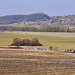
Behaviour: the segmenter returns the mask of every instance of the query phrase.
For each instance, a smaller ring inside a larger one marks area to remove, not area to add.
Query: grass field
[[[65,49],[75,49],[75,33],[58,33],[60,32],[55,33],[51,32],[52,33],[48,32],[7,32],[3,33],[0,33],[0,46],[9,46],[12,42],[14,38],[28,39],[37,38],[39,39],[37,40],[41,41],[39,42],[43,44],[44,45],[40,47],[49,48],[51,46],[53,46],[55,49],[55,47]]]
[[[62,53],[58,52],[57,54],[57,52],[43,51],[30,51],[23,49],[4,49],[0,48],[0,75],[75,75],[75,54],[73,53]]]
[[[75,33],[69,32],[29,32],[19,31],[7,32],[9,31],[5,32],[5,33],[9,33],[22,34],[33,35],[44,36],[57,37],[65,37],[68,38],[66,37],[71,38],[69,37],[75,38]]]

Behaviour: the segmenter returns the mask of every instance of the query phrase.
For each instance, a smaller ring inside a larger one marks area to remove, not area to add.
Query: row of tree
[[[14,38],[13,41],[14,42],[10,45],[15,46],[42,46],[42,44],[40,44],[38,39],[36,38],[31,39],[33,40],[25,39]]]
[[[75,28],[71,28],[71,30],[69,27],[57,26],[43,26],[39,28],[35,27],[20,27],[8,26],[0,26],[0,31],[4,32],[5,31],[27,31],[40,32],[75,32]]]

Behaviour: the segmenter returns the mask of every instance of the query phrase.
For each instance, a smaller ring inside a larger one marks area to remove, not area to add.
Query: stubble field
[[[42,51],[29,51],[25,49],[1,49],[0,47],[0,75],[75,75],[75,54],[73,53],[62,53],[58,52]]]

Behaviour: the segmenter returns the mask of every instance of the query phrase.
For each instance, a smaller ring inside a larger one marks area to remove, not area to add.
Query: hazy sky
[[[26,14],[39,13],[42,12],[40,13],[44,13],[50,16],[55,16],[70,15],[75,15],[75,0],[0,0],[0,16],[11,15],[22,14]]]

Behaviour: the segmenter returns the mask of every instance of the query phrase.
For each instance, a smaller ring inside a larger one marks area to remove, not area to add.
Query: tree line
[[[32,26],[26,27],[20,27],[8,26],[0,26],[0,30],[1,32],[8,31],[26,31],[39,32],[75,32],[75,28],[71,28],[71,30],[69,27],[59,26],[49,26],[45,25],[47,26],[42,26],[38,28],[36,27],[30,27]]]

